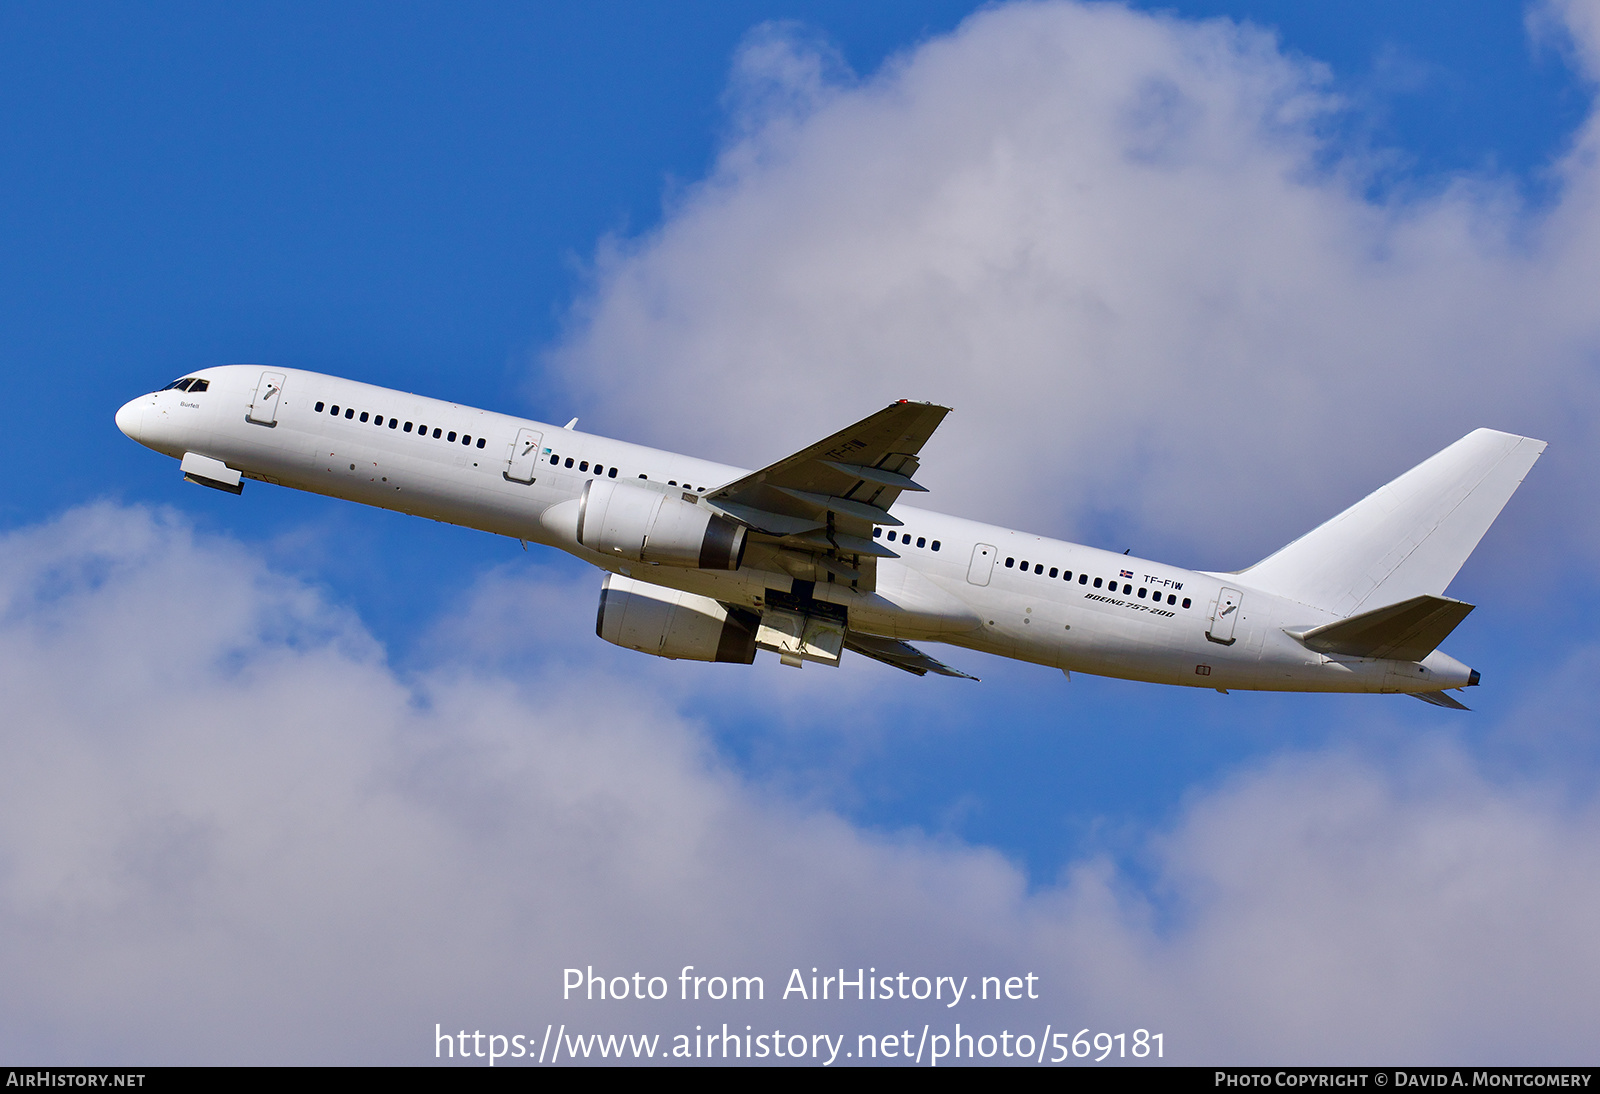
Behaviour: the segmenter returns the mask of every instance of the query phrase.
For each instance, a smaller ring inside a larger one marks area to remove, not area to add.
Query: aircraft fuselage
[[[844,607],[852,630],[906,640],[935,641],[1071,671],[1161,683],[1222,689],[1364,692],[1434,692],[1475,682],[1468,667],[1436,650],[1419,662],[1319,654],[1288,633],[1335,621],[1337,614],[1254,589],[1238,576],[1201,572],[898,504],[891,510],[902,526],[878,529],[882,543],[900,556],[877,560],[875,589],[861,593],[842,577],[806,583],[772,569],[705,570],[628,562],[583,547],[559,507],[578,498],[588,480],[642,480],[698,496],[747,474],[747,470],[548,424],[311,372],[235,364],[190,374],[206,382],[204,391],[163,390],[132,400],[117,413],[117,426],[141,444],[179,459],[194,453],[258,480],[556,547],[610,572],[760,611],[773,596],[801,594]]]

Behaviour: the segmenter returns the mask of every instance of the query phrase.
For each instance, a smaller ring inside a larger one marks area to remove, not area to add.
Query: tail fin
[[[1491,525],[1546,446],[1545,442],[1487,429],[1478,429],[1294,542],[1238,575],[1252,586],[1345,616],[1420,596],[1440,596]]]

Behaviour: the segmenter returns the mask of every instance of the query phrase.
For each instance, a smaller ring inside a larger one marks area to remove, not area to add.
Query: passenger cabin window
[[[441,428],[435,427],[432,431],[431,436],[436,439],[440,438],[442,432]]]
[[[399,424],[398,419],[391,417],[388,421],[388,428],[395,429]]]
[[[1097,589],[1102,587],[1102,579],[1097,577],[1093,581],[1093,587]]]
[[[887,537],[890,542],[896,541],[897,537],[897,533],[894,531],[889,531]]]
[[[1190,598],[1183,598],[1181,605],[1184,609],[1190,608],[1191,604]]]
[[[457,436],[456,431],[449,431],[446,439],[452,443],[456,440]]]
[[[352,408],[347,408],[344,413],[344,417],[347,419],[352,419],[355,413]]]
[[[1007,557],[1005,564],[1006,568],[1013,568],[1015,563],[1014,557]]]
[[[574,462],[573,458],[568,457],[570,458],[566,458],[564,466],[568,468],[572,468],[574,466]]]
[[[925,537],[918,537],[916,543],[919,548],[924,547],[926,542]]]
[[[582,472],[587,472],[589,465],[587,461],[582,461],[579,465],[579,470]]]
[[[340,415],[340,407],[336,404],[330,408],[330,414],[336,417]]]
[[[314,407],[314,412],[321,413],[325,408],[325,403],[322,401],[317,401]]]
[[[551,465],[559,465],[560,459],[559,455],[553,454],[550,457],[550,461]]]
[[[1043,564],[1036,564],[1033,571],[1037,574],[1042,574],[1044,570]]]
[[[937,539],[932,541],[931,548],[935,552],[939,551],[941,546],[941,542]]]
[[[369,418],[368,412],[361,412],[359,416],[359,421],[363,423],[367,422]]]
[[[1086,584],[1088,580],[1088,575],[1086,574],[1080,573],[1077,580],[1079,584]]]
[[[616,478],[618,474],[618,469],[614,466],[609,469],[607,476],[610,478]],[[482,442],[480,439],[479,445],[481,448]]]
[[[1054,567],[1051,567],[1048,574],[1049,578],[1055,578],[1058,573],[1058,568]]]
[[[464,433],[462,440],[463,446],[470,446],[472,439],[470,435],[465,435]]]
[[[1137,594],[1138,598],[1144,599],[1147,595],[1147,589],[1144,587],[1140,587]]]
[[[410,434],[413,430],[413,423],[409,422],[404,423],[403,432]]]
[[[873,538],[881,538],[883,534],[883,528],[875,526],[873,529]]]
[[[485,438],[481,437],[477,438],[476,447],[480,449],[485,448]]]

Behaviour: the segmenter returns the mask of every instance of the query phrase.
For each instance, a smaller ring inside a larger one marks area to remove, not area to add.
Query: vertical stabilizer
[[[1487,429],[1478,429],[1238,576],[1249,585],[1345,616],[1420,596],[1441,596],[1546,446],[1545,442]]]

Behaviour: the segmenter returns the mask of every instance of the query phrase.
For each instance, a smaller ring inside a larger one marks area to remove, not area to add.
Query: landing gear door
[[[967,580],[974,585],[985,586],[989,585],[997,549],[992,545],[979,543],[975,546],[969,566]]]
[[[529,484],[535,482],[535,472],[541,452],[542,433],[525,428],[518,431],[504,476],[508,481]]]
[[[1210,626],[1206,634],[1207,639],[1220,644],[1231,645],[1235,640],[1234,632],[1242,599],[1242,593],[1236,589],[1222,588],[1218,594]]]
[[[271,426],[276,426],[276,413],[285,378],[284,373],[264,372],[260,377],[253,401],[247,414],[247,420],[253,423]]]

